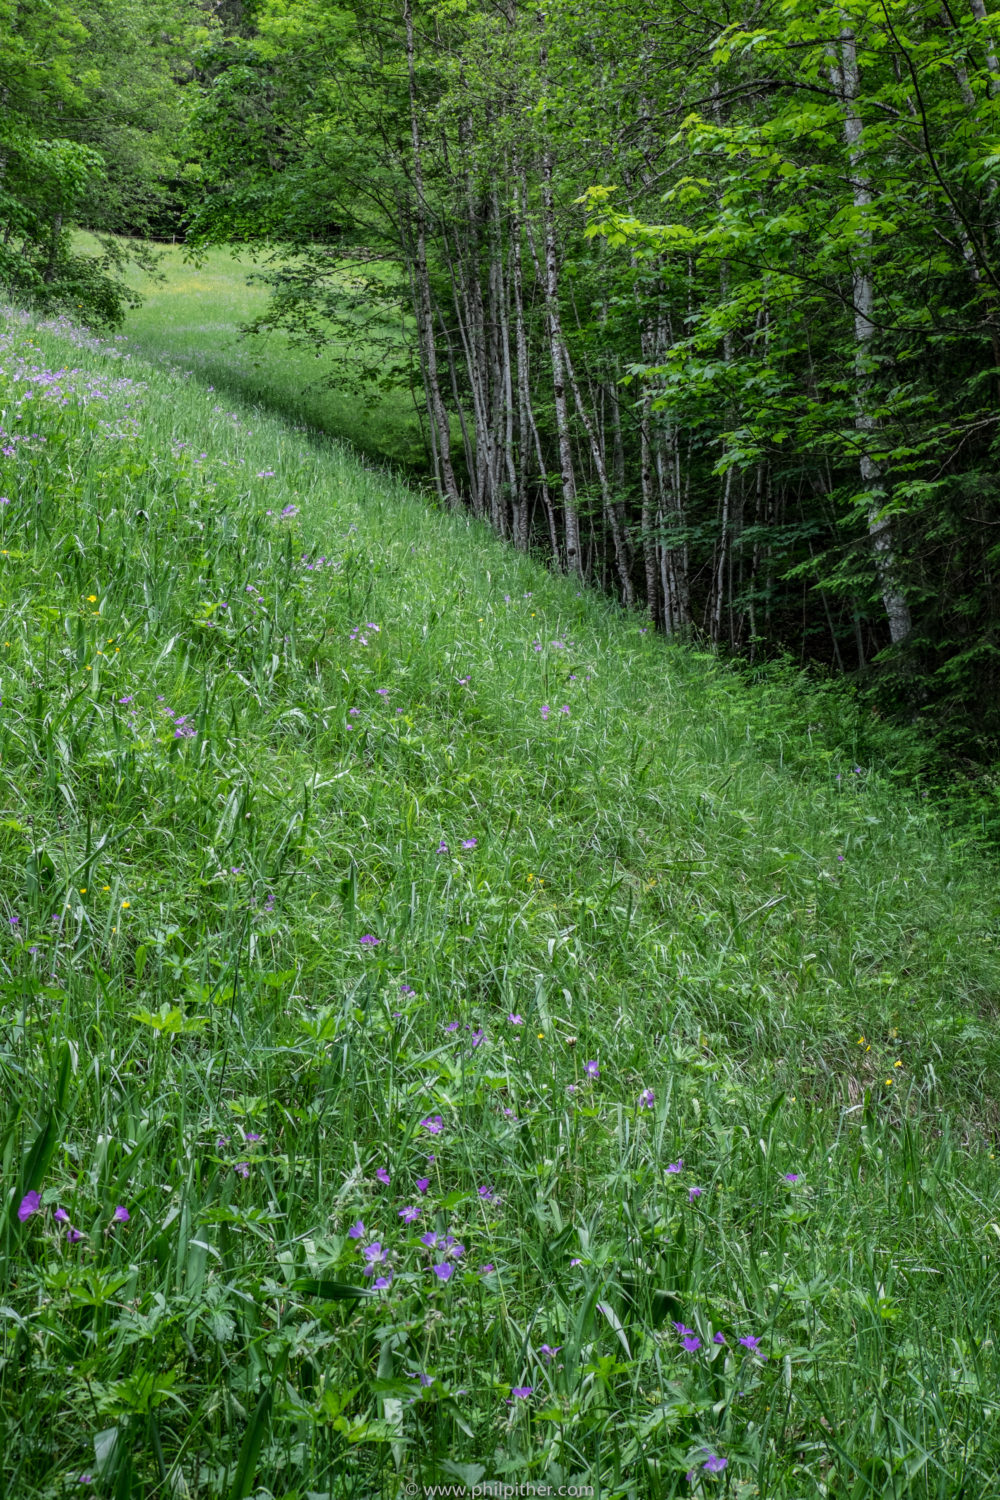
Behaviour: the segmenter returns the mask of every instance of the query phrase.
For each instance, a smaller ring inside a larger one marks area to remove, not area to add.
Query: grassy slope
[[[241,397],[281,411],[293,421],[338,434],[366,454],[398,465],[423,469],[426,457],[411,393],[403,390],[370,391],[366,401],[338,386],[330,362],[276,334],[239,337],[239,327],[262,315],[269,301],[266,287],[251,280],[257,266],[225,249],[206,250],[196,266],[186,259],[183,246],[156,246],[159,262],[155,277],[135,271],[130,278],[145,300],[128,315],[127,332],[134,344],[155,361],[177,361],[194,370],[224,398]],[[376,350],[362,337],[358,352],[378,361]]]
[[[3,461],[0,767],[2,1172],[0,1442],[8,1496],[57,1497],[85,1471],[104,1495],[390,1495],[411,1478],[591,1484],[607,1495],[965,1496],[994,1494],[998,1469],[996,1295],[1000,1187],[990,1137],[995,1108],[996,909],[985,872],[949,846],[930,806],[895,786],[844,701],[788,681],[750,689],[709,659],[653,639],[604,603],[514,555],[467,519],[440,515],[337,448],[80,335],[11,321],[3,338],[0,425],[28,435]],[[360,1245],[388,1246],[394,1281],[374,1298],[343,1297],[337,1283],[366,1286]],[[444,1282],[416,1233],[453,1234],[467,1249]],[[22,1225],[16,1209],[31,1189],[42,1204]],[[69,1244],[57,1204],[84,1237]]]

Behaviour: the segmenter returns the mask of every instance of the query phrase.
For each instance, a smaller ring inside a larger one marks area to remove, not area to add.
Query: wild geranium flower
[[[487,1263],[480,1266],[479,1270],[480,1274],[485,1276],[494,1272],[495,1266],[491,1263]]]
[[[482,1028],[478,1028],[472,1032],[470,1039],[470,1043],[473,1048],[478,1047],[484,1039],[485,1033]]]
[[[726,1340],[724,1334],[720,1331],[719,1331],[714,1334],[712,1342],[717,1345],[726,1345]]]
[[[363,947],[372,948],[380,944],[380,939],[376,936],[372,934],[364,934],[360,939],[360,945]]]
[[[451,1033],[457,1031],[459,1028],[460,1023],[456,1020],[443,1026],[446,1033]]]
[[[674,1322],[673,1325],[676,1332],[680,1335],[685,1335],[689,1336],[693,1334],[693,1331],[681,1322]]]
[[[718,1456],[710,1453],[702,1465],[703,1470],[709,1473],[714,1474],[723,1472],[727,1466],[728,1462],[726,1458]]]
[[[666,1169],[666,1173],[671,1174],[675,1174],[680,1173],[683,1169],[683,1159],[679,1159],[678,1161],[667,1165]]]
[[[432,1267],[435,1276],[442,1282],[446,1282],[450,1279],[454,1272],[454,1266],[447,1262],[443,1262]]]
[[[759,1353],[760,1336],[749,1335],[740,1338],[738,1342],[749,1351],[754,1354]]]
[[[443,840],[441,840],[436,852],[440,855],[443,854],[447,854],[449,850],[447,843]]]
[[[688,1189],[689,1195],[689,1202],[693,1203],[698,1198],[702,1195],[702,1189],[697,1186],[693,1186]]]
[[[402,983],[399,988],[399,993],[404,996],[411,995],[415,992],[412,986],[406,983]]]
[[[520,1014],[514,1013],[508,1013],[508,1020],[511,1025],[520,1026],[524,1024],[523,1019]]]
[[[701,1347],[701,1340],[697,1336],[692,1334],[684,1337],[681,1342],[686,1352],[691,1353],[697,1352]]]
[[[486,1201],[492,1201],[495,1195],[492,1189],[485,1185],[478,1186],[478,1194],[480,1198]]]
[[[428,1190],[430,1181],[429,1177],[421,1177],[415,1180],[418,1191],[425,1195]]]
[[[446,1254],[454,1259],[461,1258],[465,1253],[465,1246],[461,1243],[456,1241],[452,1236],[448,1235],[445,1241],[447,1247]]]
[[[650,1109],[654,1107],[655,1101],[655,1096],[652,1088],[647,1088],[640,1094],[638,1102],[640,1108]]]
[[[398,1216],[402,1218],[406,1224],[413,1223],[420,1215],[421,1209],[417,1206],[405,1206],[405,1207],[398,1211]]]
[[[66,1210],[59,1206],[55,1211],[54,1216],[55,1222],[69,1224],[70,1222],[70,1217]]]
[[[355,1240],[362,1238],[366,1232],[365,1226],[362,1220],[358,1220],[357,1222],[350,1226],[347,1232],[348,1237]]]
[[[128,1210],[122,1205],[117,1205],[112,1216],[112,1222],[117,1223],[124,1223],[130,1221],[130,1215]]]
[[[262,1134],[251,1132],[245,1135],[245,1140],[249,1143],[255,1143],[260,1142],[263,1138]]]
[[[443,1128],[443,1118],[439,1115],[427,1117],[420,1122],[421,1126],[433,1135],[440,1133]]]
[[[245,1161],[234,1163],[234,1171],[244,1179],[249,1178],[250,1167],[249,1163]]]
[[[387,1259],[387,1252],[380,1241],[375,1241],[361,1248],[362,1255],[368,1267],[373,1267]]]
[[[517,1386],[511,1388],[511,1393],[513,1397],[524,1400],[528,1399],[533,1392],[533,1387],[529,1386]]]
[[[438,1244],[438,1235],[432,1231],[426,1231],[420,1237],[420,1243],[430,1249],[435,1249]]]
[[[74,1244],[79,1243],[84,1237],[83,1233],[70,1225],[66,1232],[66,1238],[69,1243]]]
[[[800,1174],[792,1172],[784,1174],[784,1180],[790,1183],[794,1183],[800,1180]]]
[[[462,844],[462,848],[468,850],[474,849],[477,845],[477,838],[471,838],[463,841]]]
[[[17,1211],[17,1217],[22,1223],[27,1221],[31,1216],[40,1211],[41,1205],[40,1194],[33,1189],[24,1196]]]
[[[564,1346],[549,1346],[546,1342],[540,1346],[539,1351],[545,1358],[548,1363],[551,1363]]]
[[[585,1075],[591,1078],[596,1079],[600,1077],[600,1071],[599,1066],[596,1060],[591,1060],[584,1063],[584,1071]]]
[[[389,1288],[391,1284],[393,1273],[391,1268],[387,1268],[384,1274],[376,1278],[373,1284],[374,1290],[385,1290]]]

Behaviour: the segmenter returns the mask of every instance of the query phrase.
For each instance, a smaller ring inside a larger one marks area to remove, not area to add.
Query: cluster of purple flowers
[[[31,1190],[23,1196],[17,1211],[17,1218],[22,1224],[37,1215],[43,1212],[40,1193],[36,1190]],[[84,1234],[73,1226],[68,1212],[59,1205],[55,1210],[53,1216],[56,1223],[66,1226],[65,1237],[69,1243],[76,1244],[85,1238]],[[116,1224],[127,1223],[130,1219],[130,1213],[124,1205],[117,1205],[112,1214],[106,1232],[110,1232],[111,1227]]]
[[[702,1340],[694,1331],[681,1322],[674,1322],[673,1326],[680,1339],[682,1348],[688,1353],[697,1353],[702,1347]],[[743,1335],[737,1341],[738,1345],[744,1348],[761,1359],[768,1357],[759,1350],[761,1339],[758,1335]],[[718,1346],[727,1346],[726,1336],[720,1331],[716,1331],[712,1336],[711,1343]]]

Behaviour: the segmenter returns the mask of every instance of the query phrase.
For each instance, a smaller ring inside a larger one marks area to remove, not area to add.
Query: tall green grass
[[[419,1494],[421,1484],[549,1484],[614,1496],[973,1497],[997,1492],[998,1438],[997,909],[991,874],[943,830],[931,801],[895,783],[889,739],[836,693],[780,676],[754,687],[515,555],[468,519],[440,514],[345,450],[80,331],[9,315],[2,328],[0,517],[1,1224],[0,1237],[0,1491],[6,1496],[372,1497]]]

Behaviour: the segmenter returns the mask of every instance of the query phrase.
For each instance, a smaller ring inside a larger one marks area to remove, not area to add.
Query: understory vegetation
[[[21,1500],[66,1495],[306,1500],[414,1494],[413,1484],[550,1483],[610,1496],[972,1497],[996,1492],[998,1424],[997,909],[991,874],[897,761],[897,736],[846,696],[785,667],[746,675],[662,636],[575,579],[553,575],[462,513],[435,513],[399,483],[326,440],[68,323],[9,313],[2,322],[0,504],[0,1164],[0,1493]]]

